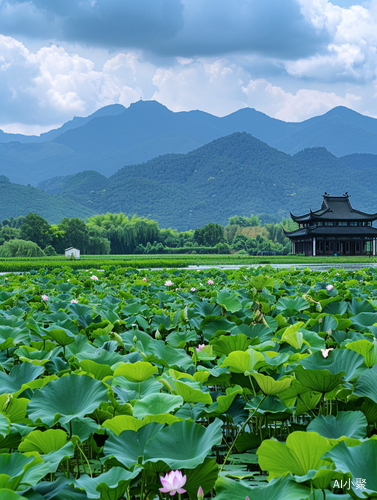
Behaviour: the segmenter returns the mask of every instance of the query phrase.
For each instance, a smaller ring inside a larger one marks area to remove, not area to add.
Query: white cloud
[[[321,92],[317,90],[301,89],[294,94],[293,93],[284,91],[281,87],[275,86],[262,78],[257,80],[251,80],[247,86],[242,89],[247,97],[247,102],[249,106],[254,107],[275,118],[287,121],[302,121],[311,117],[322,114],[337,106],[344,106],[354,108],[362,98],[351,94],[346,94],[344,98],[332,92]]]

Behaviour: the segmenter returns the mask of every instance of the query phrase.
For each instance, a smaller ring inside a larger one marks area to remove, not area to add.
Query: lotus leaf
[[[321,352],[317,352],[298,362],[307,369],[319,369],[317,370],[325,369],[329,371],[333,374],[337,374],[344,370],[345,373],[344,378],[348,381],[352,379],[356,374],[356,370],[364,363],[364,358],[359,354],[346,349],[336,349],[328,353],[328,357],[324,358]]]
[[[28,406],[28,415],[34,422],[39,421],[51,426],[58,421],[63,425],[76,417],[83,417],[96,409],[102,401],[107,399],[106,395],[107,389],[101,382],[85,375],[67,375],[46,385],[43,389],[36,390]]]
[[[109,429],[117,435],[118,435],[124,431],[136,431],[142,427],[143,427],[144,423],[143,421],[139,420],[132,416],[124,415],[119,415],[107,420],[101,425],[105,428]]]
[[[216,500],[245,500],[246,496],[251,500],[302,500],[308,498],[310,493],[310,488],[301,484],[296,483],[291,476],[284,478],[272,479],[267,486],[256,486],[250,487],[250,485],[242,481],[236,481],[226,478],[220,476],[217,481],[215,486],[216,492]]]
[[[83,475],[73,483],[74,487],[84,491],[89,499],[93,499],[106,498],[110,500],[118,500],[122,498],[129,486],[132,479],[138,476],[141,470],[140,467],[131,472],[119,467],[114,467],[109,471],[97,477],[92,478],[87,475]]]
[[[115,377],[121,376],[132,382],[141,382],[146,380],[150,378],[153,374],[158,372],[158,368],[150,363],[139,361],[135,363],[129,363],[123,364],[116,369],[114,373]]]
[[[357,446],[351,447],[347,447],[346,442],[341,442],[325,454],[323,458],[334,463],[336,470],[345,473],[350,473],[355,483],[357,478],[361,478],[365,480],[365,489],[359,488],[351,483],[351,488],[355,496],[359,498],[364,498],[368,495],[376,496],[377,488],[377,477],[376,473],[377,453],[377,440],[369,440]]]
[[[236,373],[245,373],[247,374],[252,372],[258,363],[262,363],[263,365],[265,359],[262,353],[261,353],[251,348],[246,351],[234,351],[227,356],[221,366],[224,367],[226,366],[229,367],[230,371]]]
[[[167,413],[169,413],[183,405],[183,397],[164,393],[155,393],[149,395],[142,399],[135,402],[134,407],[133,413],[134,417],[142,419],[144,417],[148,415],[157,415]]]
[[[314,432],[305,432],[297,431],[292,433],[288,436],[285,444],[272,439],[263,441],[261,445],[257,450],[258,460],[261,469],[269,472],[269,478],[279,477],[289,472],[298,476],[304,476],[311,471],[317,471],[329,463],[321,459],[325,453],[330,450],[332,446],[327,439]]]
[[[377,343],[375,339],[373,342],[371,342],[365,339],[364,340],[360,340],[346,344],[346,348],[347,348],[360,354],[364,357],[366,366],[370,368],[376,364],[377,364]]]
[[[299,383],[303,386],[308,388],[313,391],[319,392],[323,394],[327,393],[331,391],[336,387],[343,382],[344,371],[342,371],[337,374],[332,374],[329,370],[325,369],[306,369],[301,365],[297,365],[294,370],[297,379]]]
[[[228,289],[223,289],[218,291],[217,295],[216,302],[226,310],[232,313],[238,311],[242,308],[241,302],[236,293],[233,292]]]
[[[176,391],[182,398],[184,402],[193,403],[199,403],[212,404],[212,398],[208,392],[203,392],[202,388],[200,383],[190,382],[188,379],[185,383],[178,380],[175,383]]]
[[[318,415],[315,419],[311,421],[307,428],[307,432],[316,432],[322,436],[329,439],[338,439],[344,436],[350,438],[361,439],[365,437],[368,423],[366,418],[361,411],[341,411],[336,416],[330,415],[326,416]]]
[[[44,368],[39,366],[34,366],[28,363],[24,363],[19,365],[15,365],[11,371],[9,376],[0,371],[0,395],[11,393],[9,394],[15,393],[20,390],[23,385],[35,379],[44,372]]]
[[[356,387],[354,391],[355,395],[363,397],[367,397],[373,401],[373,402],[377,403],[377,386],[376,382],[377,378],[377,365],[374,365],[373,367],[364,371],[357,380]]]
[[[106,460],[110,458],[114,457],[127,468],[131,468],[133,465],[138,463],[140,457],[144,457],[144,450],[147,443],[159,432],[164,428],[163,424],[154,423],[150,423],[137,430],[125,430],[121,432],[116,436],[111,433],[104,446],[103,452]]]
[[[217,419],[206,428],[190,421],[185,421],[174,423],[158,432],[147,444],[145,448],[144,458],[145,462],[150,462],[154,463],[160,460],[164,462],[172,469],[179,469],[183,468],[192,469],[204,462],[206,457],[213,446],[219,444],[222,440],[221,421]]]
[[[250,373],[257,382],[264,395],[277,395],[289,387],[291,383],[293,377],[284,377],[278,380],[275,380],[271,377],[265,375],[261,373]]]

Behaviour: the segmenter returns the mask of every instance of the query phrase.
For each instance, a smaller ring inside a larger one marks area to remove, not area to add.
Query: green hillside
[[[85,207],[72,200],[58,196],[52,196],[40,190],[33,187],[11,183],[8,178],[4,176],[0,176],[0,221],[9,217],[17,217],[21,215],[26,215],[30,212],[36,213],[47,219],[49,223],[58,223],[65,217],[71,218],[76,217],[84,219],[94,214],[93,210],[88,207]]]
[[[253,213],[266,213],[288,217],[290,211],[297,213],[319,208],[324,190],[336,195],[348,191],[353,195],[352,202],[356,208],[373,212],[377,211],[375,199],[376,181],[372,178],[365,182],[362,169],[355,175],[355,167],[346,164],[323,148],[311,148],[291,156],[275,149],[246,133],[235,133],[223,138],[218,139],[187,154],[176,154],[164,155],[142,164],[124,167],[108,178],[94,171],[86,171],[67,177],[52,179],[39,185],[49,193],[58,193],[99,213],[108,212],[122,212],[152,218],[159,222],[160,227],[171,227],[183,230],[200,227],[209,222],[225,224],[231,215],[249,215]]]

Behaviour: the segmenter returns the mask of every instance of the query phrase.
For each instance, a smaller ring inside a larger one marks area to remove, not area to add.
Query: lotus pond
[[[377,269],[367,268],[354,272],[332,269],[328,271],[259,269],[139,271],[113,267],[101,273],[63,268],[0,277],[0,500],[166,499],[269,500],[326,500],[377,498]]]

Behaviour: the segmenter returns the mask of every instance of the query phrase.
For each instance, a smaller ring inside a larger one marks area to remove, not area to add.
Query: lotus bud
[[[332,330],[333,329],[329,328],[328,333],[328,335],[332,335]]]
[[[197,493],[197,499],[200,500],[204,500],[204,493],[202,487],[200,486]]]
[[[155,334],[155,339],[158,340],[162,340],[162,336],[160,332],[157,330]]]
[[[319,318],[318,322],[321,323],[322,323],[323,319],[324,318]]]
[[[136,335],[133,337],[133,341],[135,345],[136,344],[138,339]]]

